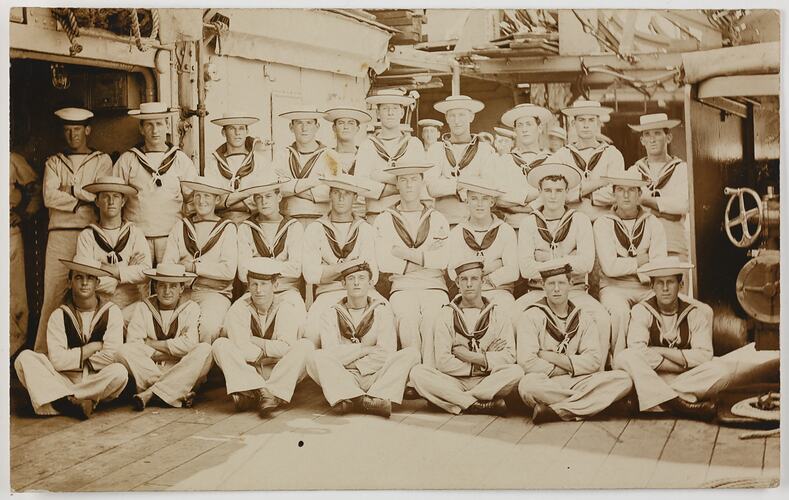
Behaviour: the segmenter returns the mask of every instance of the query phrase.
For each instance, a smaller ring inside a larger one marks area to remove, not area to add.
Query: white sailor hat
[[[320,180],[331,188],[339,189],[347,191],[353,192],[359,195],[364,195],[369,193],[368,189],[362,186],[358,181],[356,176],[343,173],[339,173],[335,175],[325,176],[320,177]]]
[[[247,266],[247,281],[254,279],[270,281],[280,276],[283,271],[283,266],[282,262],[274,258],[258,257],[254,257],[249,262]]]
[[[670,129],[679,125],[681,121],[677,119],[669,119],[666,113],[659,113],[655,114],[649,114],[640,116],[638,125],[627,124],[634,132],[642,132],[647,130],[660,129]]]
[[[550,136],[556,137],[561,139],[564,141],[568,140],[567,139],[567,133],[563,127],[559,126],[554,126],[549,129],[548,134]]]
[[[370,266],[367,262],[360,259],[353,259],[339,264],[337,270],[339,277],[338,279],[341,280],[350,275],[358,272],[365,271],[371,276],[372,274]]]
[[[467,271],[474,269],[484,269],[484,259],[482,256],[474,255],[459,259],[453,263],[453,270],[455,275],[458,276]]]
[[[423,174],[435,165],[427,163],[397,163],[383,169],[384,173],[396,176],[402,175],[419,174]]]
[[[487,142],[492,144],[495,140],[495,139],[492,133],[482,131],[484,132],[478,132],[479,139]]]
[[[577,168],[566,164],[553,162],[551,163],[544,163],[537,166],[530,170],[527,175],[527,182],[536,189],[540,189],[540,183],[545,177],[556,176],[561,176],[567,181],[567,192],[580,184],[581,180],[581,174]]]
[[[646,275],[650,277],[660,277],[676,275],[681,275],[694,267],[691,263],[681,261],[677,256],[668,256],[664,257],[659,257],[651,260],[637,269],[637,273]]]
[[[255,174],[244,177],[241,181],[241,187],[238,193],[242,200],[257,194],[261,194],[279,189],[288,182],[286,179],[278,177],[274,172],[270,171],[264,174]]]
[[[164,282],[172,282],[185,283],[190,282],[198,276],[195,273],[187,272],[184,265],[175,263],[160,263],[156,268],[143,271],[144,274],[149,278],[155,281]]]
[[[231,194],[231,191],[220,184],[220,180],[214,177],[204,176],[198,176],[188,180],[181,180],[180,183],[181,187],[190,189],[196,192],[208,193],[218,195],[227,195]]]
[[[482,102],[463,95],[449,95],[445,99],[434,104],[433,108],[444,114],[453,109],[466,109],[473,113],[477,113],[485,108],[485,106]]]
[[[82,124],[91,119],[94,115],[91,111],[83,108],[69,107],[57,109],[54,113],[63,122],[75,124]]]
[[[430,127],[434,127],[439,129],[443,127],[443,123],[441,121],[433,119],[422,119],[418,120],[417,125],[424,128]]]
[[[113,275],[108,271],[101,269],[101,262],[86,256],[77,254],[72,260],[64,259],[58,259],[65,267],[71,271],[86,274],[97,277],[107,277]]]
[[[567,262],[553,260],[553,261],[544,262],[538,263],[536,271],[537,270],[543,281],[553,276],[562,275],[570,275],[572,272],[572,266]]]
[[[408,106],[415,103],[415,99],[405,94],[405,92],[399,89],[383,89],[369,96],[365,99],[366,103],[374,105],[389,104],[395,104],[403,106]]]
[[[127,196],[133,196],[139,191],[134,187],[126,183],[123,178],[115,176],[101,176],[96,178],[94,183],[89,184],[83,187],[83,190],[94,194],[102,192],[114,192],[123,194]]]
[[[300,110],[294,110],[282,113],[277,116],[291,121],[296,120],[308,120],[312,119],[316,120],[323,118],[324,114],[323,112],[314,107],[306,107]]]
[[[600,102],[580,99],[574,102],[570,107],[560,110],[567,116],[595,115],[602,117],[608,116],[613,110],[613,108],[601,106]]]
[[[372,116],[367,111],[357,108],[349,106],[342,107],[337,107],[329,109],[324,112],[323,118],[328,121],[333,123],[336,120],[342,118],[348,118],[356,120],[360,124],[366,123],[372,121]]]
[[[509,110],[502,115],[501,120],[502,123],[510,127],[514,127],[518,119],[526,117],[532,117],[536,118],[541,122],[545,122],[552,118],[552,113],[546,108],[529,103],[522,103]]]
[[[143,120],[165,118],[177,112],[177,110],[172,108],[168,108],[166,104],[162,102],[149,102],[145,103],[141,103],[139,109],[129,110],[128,115],[136,119]]]
[[[619,186],[642,187],[648,185],[648,181],[643,179],[639,171],[634,168],[632,168],[625,171],[621,172],[614,176],[601,176],[600,180],[614,186]]]
[[[509,129],[501,127],[494,127],[493,129],[496,135],[497,135],[508,138],[513,139],[515,138],[515,135],[513,131]]]
[[[496,198],[504,194],[493,180],[489,178],[475,175],[474,176],[468,175],[465,176],[461,175],[457,181],[458,189],[465,189],[472,192],[478,193]]]
[[[227,112],[223,113],[222,117],[211,120],[211,123],[223,127],[227,125],[250,125],[259,121],[259,118],[240,112]]]

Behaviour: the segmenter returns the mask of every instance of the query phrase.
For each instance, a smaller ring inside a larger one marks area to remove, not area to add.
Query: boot
[[[464,413],[469,414],[483,414],[499,416],[505,416],[507,408],[506,404],[502,398],[496,398],[489,401],[477,401],[467,408]]]
[[[537,403],[534,408],[532,420],[535,425],[539,425],[544,423],[555,422],[561,421],[561,417],[552,409],[549,406]]]
[[[379,398],[364,396],[362,400],[362,412],[368,414],[381,416],[388,419],[391,416],[392,406],[390,401]]]
[[[404,391],[403,399],[406,400],[413,400],[420,399],[421,395],[417,392],[415,388],[411,387],[406,387]]]
[[[524,403],[517,390],[513,390],[504,397],[504,401],[508,410],[512,413],[517,414],[528,414],[529,407]]]
[[[94,407],[93,401],[89,400],[84,400],[78,399],[72,396],[66,396],[68,397],[61,398],[51,403],[52,407],[60,413],[60,414],[81,420],[88,420],[92,414]]]
[[[282,404],[283,400],[274,395],[266,388],[262,388],[258,390],[258,407],[257,405],[258,413],[262,416],[267,416],[269,412]]]
[[[679,415],[692,419],[708,422],[713,420],[717,413],[717,407],[714,401],[709,400],[705,401],[700,401],[695,403],[689,402],[679,397],[676,397],[660,405]]]
[[[257,407],[258,401],[258,391],[240,391],[230,395],[233,400],[235,409],[237,412],[250,410]]]

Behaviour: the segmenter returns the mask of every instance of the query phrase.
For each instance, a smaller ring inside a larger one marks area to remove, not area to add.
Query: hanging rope
[[[151,33],[147,40],[144,41],[141,32],[137,9],[132,7],[130,16],[131,20],[131,24],[132,36],[138,49],[143,52],[149,50],[154,40],[158,37],[159,27],[159,15],[157,9],[151,9],[152,27]]]
[[[71,56],[73,56],[81,52],[83,48],[77,41],[79,34],[79,26],[77,22],[76,17],[71,9],[67,8],[53,8],[52,13],[56,20],[63,28],[69,40],[70,44],[69,52]]]

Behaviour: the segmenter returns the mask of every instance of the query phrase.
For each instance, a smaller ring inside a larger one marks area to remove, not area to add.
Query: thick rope
[[[51,10],[55,18],[62,26],[71,44],[69,50],[71,57],[81,52],[83,48],[77,41],[79,34],[79,26],[73,11],[68,8],[57,8]]]
[[[144,52],[150,49],[155,40],[158,36],[160,25],[160,20],[158,10],[154,9],[151,10],[152,28],[149,38],[144,41],[141,34],[140,25],[137,10],[136,8],[132,8],[130,13],[132,34],[135,44],[140,51]]]
[[[132,8],[130,16],[131,16],[131,26],[135,43],[137,47],[140,51],[145,51],[148,49],[143,45],[138,16],[136,8]]]

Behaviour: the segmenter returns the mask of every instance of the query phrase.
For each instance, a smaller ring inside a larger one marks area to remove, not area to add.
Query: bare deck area
[[[12,388],[11,441],[11,487],[17,491],[72,491],[249,489],[438,488],[646,488],[655,487],[692,488],[744,479],[740,486],[777,484],[779,475],[779,438],[738,439],[743,430],[685,420],[607,416],[583,422],[565,422],[534,426],[528,418],[473,415],[454,416],[427,408],[424,400],[407,401],[387,420],[369,415],[337,415],[329,408],[316,385],[308,380],[301,384],[291,405],[262,420],[255,412],[235,413],[223,387],[215,384],[199,395],[192,409],[150,407],[141,413],[117,402],[99,409],[90,420],[82,422],[64,417],[35,417],[26,412],[17,388]]]

